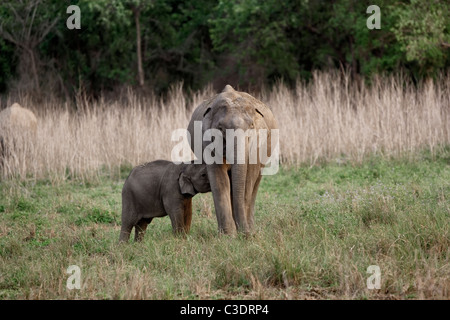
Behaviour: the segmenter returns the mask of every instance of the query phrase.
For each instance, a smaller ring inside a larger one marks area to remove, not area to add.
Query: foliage
[[[297,78],[309,79],[315,69],[348,68],[353,77],[365,77],[369,79],[375,74],[396,72],[401,69],[418,79],[430,76],[450,66],[450,34],[449,3],[444,1],[408,0],[381,0],[376,3],[381,9],[381,30],[370,30],[366,27],[368,1],[346,0],[320,1],[294,0],[269,1],[245,0],[241,1],[213,0],[182,1],[178,0],[108,0],[88,1],[35,0],[31,2],[6,0],[0,3],[0,23],[4,30],[21,28],[14,16],[13,8],[20,12],[20,5],[27,9],[30,3],[40,3],[33,23],[29,35],[40,35],[48,24],[58,19],[50,32],[43,37],[34,55],[38,60],[34,77],[51,71],[52,77],[64,85],[63,91],[72,94],[82,88],[92,94],[126,85],[136,85],[138,76],[136,29],[134,10],[139,10],[142,62],[147,87],[159,92],[167,90],[173,82],[182,80],[188,87],[199,88],[212,81],[219,87],[226,82],[243,87],[271,83],[281,78],[293,85]],[[5,92],[9,78],[20,78],[32,68],[18,69],[18,60],[28,56],[20,55],[21,45],[15,44],[3,34],[0,43],[0,89]],[[78,5],[81,10],[81,30],[68,30],[65,23],[69,15],[65,12],[68,5]],[[40,76],[38,84],[45,85],[44,77]]]
[[[412,0],[409,5],[402,4],[392,8],[394,16],[396,16],[396,22],[392,30],[403,51],[406,53],[406,59],[409,61],[416,61],[421,68],[422,72],[428,73],[433,72],[436,68],[444,68],[449,59],[448,51],[450,47],[450,20],[449,16],[450,10],[450,3],[443,1],[438,1]]]
[[[215,10],[214,19],[210,19],[211,29],[211,37],[215,50],[229,53],[236,58],[242,75],[250,82],[255,82],[259,80],[252,77],[277,77],[284,76],[291,80],[296,78],[299,68],[295,53],[296,48],[290,38],[286,28],[297,26],[296,11],[297,4],[293,2],[271,0],[262,2],[254,0],[240,2],[220,1]],[[257,70],[261,68],[263,69],[263,74]]]
[[[13,75],[17,63],[14,54],[14,47],[12,44],[8,43],[2,39],[0,39],[0,53],[1,51],[0,58],[0,92],[4,92],[7,88],[7,84]]]

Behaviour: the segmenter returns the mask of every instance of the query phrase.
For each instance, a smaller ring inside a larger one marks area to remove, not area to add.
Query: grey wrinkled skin
[[[231,234],[237,231],[247,234],[252,232],[254,223],[255,201],[261,178],[261,170],[265,164],[258,158],[257,163],[249,164],[249,144],[247,139],[245,147],[246,164],[229,164],[225,162],[221,164],[207,164],[208,175],[212,190],[219,232],[227,234]],[[227,85],[222,92],[199,105],[193,112],[188,128],[191,138],[194,137],[194,121],[202,121],[202,134],[209,129],[216,129],[222,131],[225,138],[227,129],[240,129],[244,131],[251,129],[258,131],[263,129],[268,131],[267,144],[268,156],[271,157],[272,129],[278,129],[278,124],[269,107],[262,102],[247,93],[234,90],[231,86]],[[195,156],[199,159],[203,159],[203,152],[210,142],[203,142],[201,153],[197,152]],[[191,149],[195,153],[194,146],[191,139]],[[227,143],[224,137],[224,146]]]
[[[205,164],[181,164],[177,165],[169,161],[162,160],[158,160],[134,168],[126,180],[123,187],[122,194],[122,224],[119,242],[128,242],[133,227],[135,227],[135,241],[142,241],[146,228],[153,218],[169,215],[174,233],[188,233],[190,228],[192,215],[192,197],[197,193],[205,193],[211,191]]]

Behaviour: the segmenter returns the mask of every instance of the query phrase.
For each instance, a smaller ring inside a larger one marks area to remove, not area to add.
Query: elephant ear
[[[190,179],[183,173],[181,173],[178,180],[181,192],[184,195],[193,196],[197,193],[196,192],[192,183]]]
[[[255,111],[261,115],[263,118],[264,116],[264,114],[257,108],[255,108]]]
[[[211,111],[211,107],[208,107],[205,112],[204,111],[203,117],[205,117],[207,113]]]

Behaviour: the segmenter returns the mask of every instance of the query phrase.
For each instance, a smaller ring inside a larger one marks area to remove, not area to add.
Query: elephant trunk
[[[237,230],[244,233],[248,233],[250,231],[245,210],[245,192],[247,173],[247,164],[233,164],[231,168],[231,187],[232,195],[233,216],[236,226]]]

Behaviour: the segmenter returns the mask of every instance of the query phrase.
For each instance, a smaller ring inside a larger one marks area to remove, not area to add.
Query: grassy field
[[[194,213],[191,233],[185,238],[172,235],[169,217],[153,220],[143,242],[118,245],[121,209],[121,188],[130,168],[122,167],[116,175],[106,174],[90,181],[69,179],[63,182],[48,180],[4,180],[0,185],[0,299],[219,299],[225,298],[236,299],[450,299],[450,152],[448,148],[434,156],[426,152],[419,153],[413,158],[391,160],[379,157],[371,157],[359,163],[342,161],[282,169],[277,175],[264,177],[259,192],[256,205],[256,234],[249,239],[218,235],[211,194],[199,195],[194,198]],[[81,270],[81,289],[68,290],[66,269],[71,265],[78,265]],[[369,290],[366,284],[369,265],[379,265],[381,273],[381,290]]]
[[[174,86],[167,96],[139,95],[130,89],[109,100],[101,95],[96,101],[80,94],[72,104],[51,97],[37,102],[27,95],[2,99],[9,107],[14,101],[36,112],[38,120],[36,133],[19,131],[0,167],[0,298],[49,299],[128,299],[143,298],[166,299],[216,299],[227,298],[290,299],[393,298],[398,299],[450,299],[449,231],[450,220],[450,75],[442,74],[437,79],[414,84],[399,75],[385,78],[374,78],[369,85],[352,81],[346,73],[314,73],[310,83],[298,82],[294,88],[280,83],[252,94],[270,106],[280,125],[280,145],[282,169],[277,175],[263,178],[256,205],[256,233],[250,239],[218,235],[211,194],[195,196],[192,232],[185,238],[172,236],[169,218],[156,219],[150,224],[144,243],[117,245],[120,227],[122,185],[132,166],[156,159],[169,159],[176,142],[170,141],[173,130],[187,127],[194,108],[215,94],[210,86],[198,92],[186,92],[181,85]],[[68,290],[66,269],[72,265],[80,266],[81,273],[81,290]],[[381,273],[381,290],[367,289],[367,267],[377,265]]]

